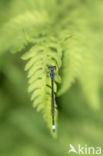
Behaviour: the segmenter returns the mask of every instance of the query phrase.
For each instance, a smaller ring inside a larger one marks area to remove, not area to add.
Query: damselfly
[[[54,118],[55,113],[54,102],[54,77],[55,75],[54,70],[56,70],[56,66],[49,66],[48,68],[50,71],[51,85],[51,90],[52,88],[51,93],[51,108],[52,122],[52,129],[54,133],[55,131],[55,116]]]

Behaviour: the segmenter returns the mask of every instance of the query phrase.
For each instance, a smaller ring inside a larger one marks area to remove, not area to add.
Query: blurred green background
[[[68,154],[69,148],[69,144],[73,144],[76,148],[78,144],[92,146],[96,147],[97,146],[103,147],[103,87],[101,84],[100,93],[100,97],[101,105],[100,110],[93,110],[88,104],[82,92],[80,87],[76,81],[69,90],[65,94],[60,97],[56,99],[58,107],[59,112],[58,131],[58,135],[57,139],[53,139],[48,130],[43,119],[42,118],[41,114],[36,112],[36,110],[32,108],[32,104],[30,100],[30,96],[27,91],[28,84],[27,83],[26,73],[24,72],[24,68],[25,64],[20,59],[21,54],[13,55],[9,53],[6,53],[0,57],[0,156],[57,156],[57,155],[61,156],[74,155],[72,154]],[[9,10],[9,1],[5,0],[0,0],[0,26],[7,20],[8,20],[8,16],[6,12]]]

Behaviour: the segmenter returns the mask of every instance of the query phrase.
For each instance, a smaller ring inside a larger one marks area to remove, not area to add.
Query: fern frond
[[[1,30],[0,47],[0,53],[2,53],[2,51],[6,51],[8,50],[14,53],[18,51],[20,51],[25,48],[28,44],[33,42],[33,37],[39,32],[36,30],[40,29],[38,30],[40,31],[45,24],[49,23],[49,19],[47,14],[44,12],[40,13],[36,11],[32,12],[28,12],[28,11],[24,13],[20,15],[19,15],[15,18],[11,19]],[[41,16],[42,13],[42,18]]]
[[[64,42],[63,46],[64,48],[63,59],[62,74],[62,82],[60,90],[58,92],[58,96],[62,94],[67,91],[68,87],[69,89],[70,87],[75,80],[77,78],[80,71],[81,66],[83,49],[82,48],[82,43],[80,41],[79,36],[77,37],[73,36],[73,34],[71,35],[69,35],[65,38],[68,38],[62,42]],[[81,50],[80,48],[81,46]]]
[[[50,77],[48,69],[48,66],[53,65],[57,67],[55,75],[54,91],[56,95],[57,89],[57,83],[60,83],[61,80],[59,74],[59,70],[61,66],[61,62],[62,52],[61,48],[57,41],[53,37],[51,38],[49,40],[49,38],[44,41],[40,44],[35,45],[31,48],[29,52],[25,53],[22,57],[23,60],[27,60],[29,59],[28,63],[26,65],[25,70],[28,70],[29,87],[28,90],[30,92],[32,92],[31,100],[33,101],[33,106],[37,108],[37,111],[42,111],[44,118],[45,119],[47,123],[49,128],[51,129],[52,124],[51,107],[51,84]],[[56,128],[57,126],[57,117],[56,100],[55,102],[55,118]]]
[[[89,103],[93,109],[98,109],[100,106],[99,92],[100,84],[100,76],[101,78],[100,73],[101,73],[100,68],[100,57],[97,53],[97,51],[96,47],[98,43],[98,42],[94,40],[96,39],[97,41],[97,37],[96,33],[95,35],[89,35],[88,40],[89,41],[87,45],[86,43],[86,47],[84,52],[83,57],[84,58],[81,65],[82,66],[81,71],[78,78],[79,81],[83,91],[84,92]],[[101,54],[101,51],[100,52]]]

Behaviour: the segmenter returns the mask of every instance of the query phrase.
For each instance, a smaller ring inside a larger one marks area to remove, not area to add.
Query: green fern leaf
[[[52,122],[51,113],[51,83],[48,68],[48,66],[53,65],[57,67],[55,75],[54,91],[56,94],[57,90],[57,83],[60,83],[61,80],[58,72],[61,66],[61,62],[62,52],[61,48],[56,40],[52,37],[46,41],[40,44],[35,45],[31,48],[29,52],[25,53],[22,57],[23,60],[27,60],[29,59],[28,63],[26,65],[25,70],[28,70],[29,87],[28,90],[30,92],[32,92],[31,100],[33,101],[33,106],[37,108],[37,111],[42,111],[43,113],[44,119],[45,119],[47,123],[49,128],[51,129]],[[57,126],[57,117],[56,100],[55,102],[55,118],[56,128]]]
[[[33,42],[34,43],[33,37],[39,33],[35,29],[39,27],[39,32],[42,26],[48,23],[49,23],[49,19],[47,14],[44,12],[40,13],[36,11],[32,12],[33,13],[26,11],[28,12],[22,13],[24,14],[19,15],[15,18],[11,19],[1,30],[0,47],[0,53],[2,53],[2,51],[6,51],[8,50],[14,53],[20,51],[25,48],[28,44]],[[41,19],[41,15],[42,13],[42,17]]]
[[[69,87],[70,89],[70,87],[77,77],[80,71],[80,68],[82,60],[82,52],[83,48],[81,51],[82,45],[81,43],[80,45],[80,41],[79,38],[71,35],[69,35],[67,40],[62,41],[64,42],[63,48],[64,47],[63,59],[62,74],[62,82],[60,90],[58,92],[58,96],[59,96],[65,92],[66,92]]]

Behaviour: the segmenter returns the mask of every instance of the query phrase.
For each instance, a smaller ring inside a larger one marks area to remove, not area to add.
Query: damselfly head
[[[51,70],[56,70],[56,66],[49,66],[48,69]]]

